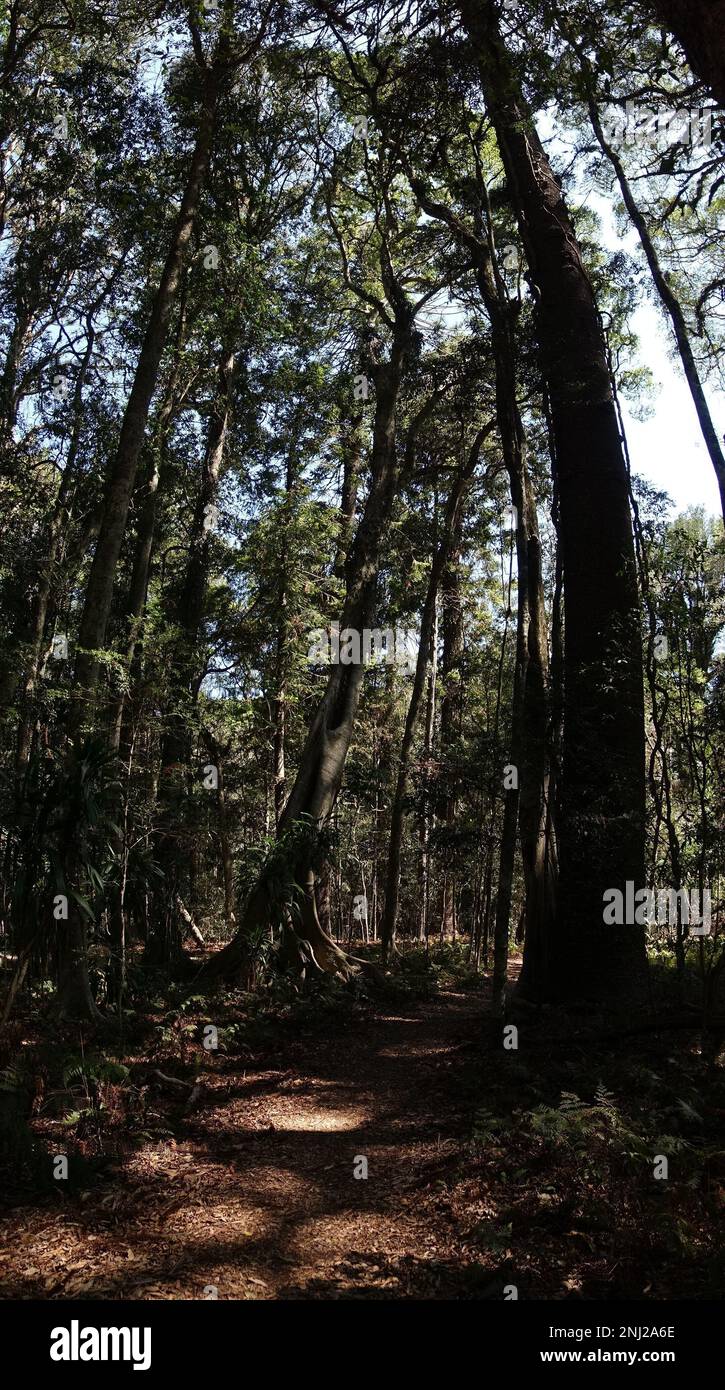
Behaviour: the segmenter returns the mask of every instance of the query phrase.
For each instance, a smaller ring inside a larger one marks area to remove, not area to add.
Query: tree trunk
[[[89,979],[86,926],[80,905],[68,890],[67,885],[77,881],[79,876],[79,849],[77,835],[79,816],[74,792],[71,790],[68,802],[64,808],[64,827],[59,846],[59,856],[63,871],[68,917],[53,923],[57,930],[58,956],[58,986],[53,1008],[61,1020],[97,1023],[100,1018]],[[84,752],[72,750],[67,766],[68,784],[71,789],[78,778]]]
[[[150,572],[156,538],[156,523],[165,478],[167,445],[174,413],[183,400],[186,391],[178,389],[183,349],[186,333],[186,293],[182,289],[175,350],[175,357],[157,419],[153,439],[150,443],[148,467],[137,529],[136,545],[125,610],[128,631],[125,659],[128,686],[132,689],[140,675],[142,624],[147,602]],[[116,752],[131,739],[129,732],[123,733],[127,701],[124,682],[116,700],[111,719],[111,742]]]
[[[517,368],[513,316],[496,259],[491,215],[485,184],[480,174],[477,181],[480,202],[486,205],[485,230],[474,232],[445,205],[433,200],[421,179],[411,176],[412,185],[425,212],[447,223],[459,243],[469,251],[479,290],[490,320],[495,371],[497,422],[514,511],[517,555],[518,622],[511,760],[518,770],[519,786],[508,791],[505,804],[510,818],[502,836],[500,874],[510,890],[498,893],[497,932],[499,961],[504,961],[504,918],[509,912],[516,836],[508,833],[513,806],[517,806],[526,893],[526,940],[519,989],[532,994],[542,987],[540,964],[545,959],[544,941],[550,929],[554,908],[556,880],[556,836],[549,807],[548,702],[548,649],[541,548],[536,502],[527,465],[525,433],[517,399]],[[505,984],[498,972],[494,988],[501,1000]],[[475,213],[480,221],[482,206]]]
[[[653,0],[652,7],[655,14],[677,39],[684,51],[693,72],[707,84],[720,107],[725,109],[725,0]]]
[[[378,571],[381,549],[391,512],[398,475],[395,444],[397,398],[410,343],[412,316],[408,307],[400,306],[388,362],[373,364],[376,398],[371,464],[372,484],[346,567],[346,597],[340,627],[361,634],[374,626]],[[302,820],[308,821],[313,834],[327,823],[339,792],[362,688],[363,663],[339,664],[333,666],[324,695],[313,718],[300,758],[297,775],[278,827],[279,839],[296,829]],[[322,928],[317,914],[312,839],[300,850],[293,876],[303,893],[294,925],[296,935],[310,945],[318,965],[328,973],[349,974],[347,959]],[[202,972],[202,980],[232,976],[248,968],[249,941],[260,924],[269,922],[270,906],[267,872],[274,873],[274,866],[264,871],[251,893],[236,936]]]
[[[548,994],[554,1000],[590,999],[615,1006],[643,996],[646,977],[644,930],[636,925],[604,926],[604,891],[634,882],[636,891],[644,886],[644,725],[642,659],[636,572],[628,495],[628,479],[613,399],[604,338],[597,307],[559,184],[551,168],[500,33],[497,10],[491,0],[462,0],[460,10],[476,56],[538,302],[539,339],[553,422],[563,555],[565,608],[565,717],[561,801],[559,898],[551,943]]]
[[[435,602],[434,607],[426,697],[426,710],[423,755],[423,794],[419,833],[420,855],[418,940],[425,941],[427,947],[429,928],[430,868],[430,835],[432,815],[431,799],[429,793],[436,710],[438,639],[438,610]]]
[[[448,837],[446,853],[449,858],[458,812],[458,799],[456,793],[458,775],[455,766],[462,700],[461,667],[463,652],[463,620],[460,575],[460,524],[459,535],[452,538],[450,559],[441,576],[441,604],[443,637],[442,648],[441,677],[443,693],[440,722],[440,749],[446,788],[445,803],[445,823]],[[441,937],[456,936],[456,874],[444,866],[441,900]]]
[[[404,804],[408,783],[410,757],[424,690],[436,615],[436,602],[440,581],[448,562],[461,515],[462,503],[466,488],[473,474],[487,428],[480,432],[465,466],[459,472],[449,496],[441,539],[432,563],[421,621],[420,639],[412,691],[407,712],[400,754],[395,794],[391,814],[390,837],[386,882],[385,905],[381,926],[382,958],[386,964],[395,945],[399,897],[401,857],[404,818]]]
[[[157,836],[157,851],[165,876],[165,885],[157,894],[158,918],[162,949],[152,940],[149,944],[151,954],[161,955],[169,965],[182,954],[179,934],[174,932],[172,907],[178,893],[179,881],[187,857],[181,848],[178,834],[181,809],[186,798],[190,772],[191,741],[190,718],[204,668],[198,651],[208,587],[213,519],[230,415],[234,355],[226,345],[221,352],[218,370],[218,390],[211,413],[200,482],[192,524],[188,558],[184,578],[175,608],[175,624],[180,632],[169,695],[170,706],[161,748],[160,798],[161,806]]]
[[[180,210],[144,338],[131,391],[122,422],[117,449],[106,488],[104,515],[87,585],[78,640],[76,675],[80,697],[92,698],[99,672],[98,652],[104,645],[111,606],[116,570],[125,531],[129,505],[162,355],[166,343],[170,314],[196,218],[202,189],[210,158],[215,117],[221,83],[219,70],[215,66],[205,72],[203,100],[196,141]],[[76,721],[83,720],[80,705],[76,711]]]
[[[73,903],[70,907],[69,920],[63,923],[60,937],[58,985],[54,1008],[57,1017],[63,1022],[99,1022],[101,1016],[95,1002],[89,979],[86,932],[78,904]]]

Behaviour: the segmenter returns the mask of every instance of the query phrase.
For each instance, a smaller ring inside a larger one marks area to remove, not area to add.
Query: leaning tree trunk
[[[79,702],[75,714],[76,723],[83,719],[82,700],[92,700],[99,672],[98,652],[104,644],[112,600],[116,570],[125,531],[129,505],[162,355],[166,344],[170,315],[196,219],[202,190],[210,158],[215,117],[221,84],[220,71],[214,66],[205,73],[203,101],[195,146],[179,213],[152,309],[138,361],[133,385],[125,410],[117,448],[106,489],[103,519],[88,580],[79,631],[76,670]]]
[[[725,519],[725,455],[709,408],[693,351],[684,311],[662,267],[645,218],[635,198],[621,160],[605,135],[592,91],[591,73],[585,61],[585,77],[589,84],[588,106],[593,130],[602,151],[609,161],[615,173],[626,209],[637,231],[656,288],[662,304],[671,321],[682,365],[695,408],[703,437],[715,472],[721,499],[721,509]],[[723,22],[725,22],[725,7],[723,7]]]
[[[310,832],[296,854],[291,874],[302,895],[294,905],[294,932],[312,951],[316,964],[327,973],[348,975],[348,959],[322,928],[317,911],[315,862],[315,833],[329,821],[340,788],[362,688],[363,664],[334,664],[324,694],[311,723],[300,758],[297,775],[277,828],[280,841],[306,823]],[[410,343],[411,313],[400,308],[389,361],[373,365],[376,397],[371,463],[372,484],[346,566],[346,597],[340,627],[360,634],[374,625],[378,572],[381,550],[392,509],[398,475],[395,444],[397,399]],[[250,941],[271,921],[274,866],[273,858],[251,891],[235,937],[200,972],[201,983],[249,970]]]
[[[644,886],[644,725],[642,657],[637,584],[626,468],[613,398],[604,337],[597,306],[558,180],[553,173],[521,89],[514,62],[504,46],[493,0],[461,0],[460,10],[476,56],[538,302],[538,333],[553,422],[563,555],[565,607],[565,718],[561,802],[559,897],[550,945],[548,993],[553,1000],[593,999],[612,1006],[643,995],[646,978],[644,930],[636,925],[604,926],[604,891]]]

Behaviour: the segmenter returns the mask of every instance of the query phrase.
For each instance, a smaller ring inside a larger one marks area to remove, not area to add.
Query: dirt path
[[[285,1064],[265,1070],[243,1069],[236,1058],[216,1058],[199,1107],[176,1127],[174,1137],[144,1145],[86,1193],[68,1193],[45,1206],[22,1207],[5,1226],[0,1276],[4,1297],[163,1299],[257,1299],[463,1296],[476,1263],[452,1222],[441,1174],[459,1154],[463,1167],[469,1122],[465,1085],[483,1010],[482,996],[446,992],[429,1002],[393,1008],[366,1020],[355,1019],[335,1035],[298,1040],[278,1051]],[[367,1178],[353,1176],[362,1159],[367,1161]]]

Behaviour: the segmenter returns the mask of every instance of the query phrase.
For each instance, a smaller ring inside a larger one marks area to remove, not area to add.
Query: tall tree
[[[478,68],[539,306],[538,334],[553,423],[563,554],[565,609],[565,716],[561,802],[559,898],[550,944],[548,993],[555,999],[593,998],[612,1005],[642,994],[645,978],[644,931],[636,924],[607,928],[603,921],[604,892],[632,881],[636,891],[644,885],[644,740],[643,675],[638,596],[626,468],[612,393],[605,341],[595,298],[560,185],[540,140],[530,106],[524,97],[515,59],[505,45],[494,0],[464,0],[459,8]]]
[[[483,444],[493,426],[488,424],[479,430],[466,459],[454,478],[446,505],[441,534],[432,562],[421,620],[418,652],[412,690],[406,716],[391,814],[390,839],[386,874],[385,905],[381,926],[382,956],[386,962],[395,947],[399,897],[402,841],[405,799],[408,787],[410,758],[417,725],[422,705],[436,614],[436,604],[439,588],[449,560],[459,524],[466,491],[475,470]]]
[[[265,24],[260,25],[250,44],[242,47],[231,30],[228,5],[224,13],[225,22],[211,59],[206,58],[197,26],[190,20],[192,43],[198,70],[199,110],[196,138],[180,206],[152,306],[105,491],[103,518],[87,583],[78,639],[76,674],[80,698],[92,696],[99,672],[99,652],[104,644],[113,595],[116,569],[125,533],[128,510],[163,351],[166,344],[171,312],[197,215],[202,190],[211,156],[215,119],[221,95],[234,70],[261,45]]]

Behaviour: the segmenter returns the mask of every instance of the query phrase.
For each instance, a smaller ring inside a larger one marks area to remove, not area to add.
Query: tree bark
[[[174,360],[157,418],[153,438],[150,442],[148,466],[137,528],[136,545],[125,610],[128,631],[125,659],[128,686],[132,689],[140,674],[143,618],[147,602],[150,573],[156,538],[157,515],[165,481],[167,446],[174,414],[184,399],[189,383],[180,390],[181,361],[186,333],[186,293],[182,288]],[[111,719],[111,745],[117,751],[130,742],[128,727],[124,735],[124,718],[127,708],[126,692],[123,687],[117,697]]]
[[[94,999],[89,979],[86,931],[78,905],[73,904],[70,910],[68,922],[64,923],[59,952],[59,969],[57,993],[54,1008],[57,1017],[63,1022],[99,1022],[101,1016]]]
[[[173,909],[186,856],[180,850],[178,821],[189,783],[191,747],[190,715],[196,701],[204,664],[198,653],[208,587],[213,519],[230,416],[234,355],[228,345],[221,350],[218,368],[218,388],[211,412],[198,493],[192,523],[188,557],[183,581],[175,607],[174,622],[180,633],[170,685],[168,714],[161,747],[161,767],[159,783],[160,814],[156,837],[158,858],[163,867],[166,882],[158,892],[156,924],[149,942],[149,954],[165,964],[173,964],[181,955],[181,939],[174,927]]]
[[[651,8],[659,19],[677,39],[684,51],[693,72],[707,84],[721,108],[725,108],[725,0],[653,0]]]
[[[604,336],[595,300],[560,187],[540,141],[512,59],[504,45],[493,0],[463,0],[459,7],[476,57],[538,303],[538,333],[553,422],[563,555],[565,608],[565,716],[561,803],[559,899],[551,940],[548,994],[554,1000],[590,999],[615,1006],[642,997],[646,979],[645,931],[636,925],[604,926],[603,895],[609,888],[644,887],[644,722],[642,658],[637,585],[626,468],[613,399]]]

